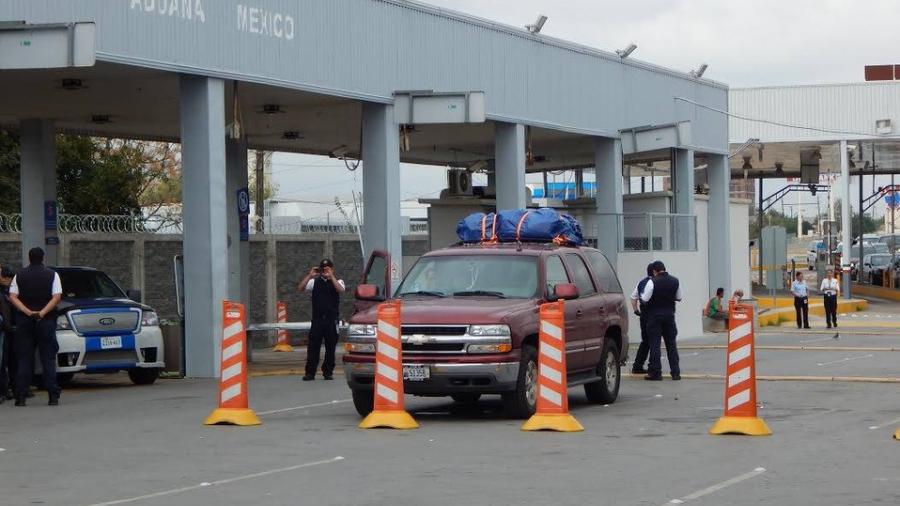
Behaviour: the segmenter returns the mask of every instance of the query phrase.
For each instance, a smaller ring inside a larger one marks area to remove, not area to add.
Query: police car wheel
[[[527,345],[522,348],[516,391],[502,395],[504,412],[507,417],[517,419],[527,419],[536,412],[538,373],[537,352],[534,346]]]
[[[127,372],[132,382],[136,385],[146,385],[153,384],[159,376],[159,369],[144,369],[141,368],[137,369],[132,369]]]
[[[597,369],[597,373],[599,380],[594,382],[585,384],[584,389],[586,396],[591,403],[608,404],[615,402],[617,398],[620,384],[621,374],[621,366],[619,360],[619,351],[616,343],[609,339],[605,339],[604,349],[601,357],[601,361]]]
[[[374,398],[373,391],[369,390],[355,389],[352,392],[352,397],[354,406],[360,416],[364,417],[369,415],[374,410]]]

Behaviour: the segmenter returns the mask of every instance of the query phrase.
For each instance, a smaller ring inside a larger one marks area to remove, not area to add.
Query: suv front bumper
[[[406,394],[422,396],[447,396],[452,394],[463,393],[497,394],[515,391],[519,369],[519,362],[473,363],[419,363],[409,362],[404,366],[424,365],[430,367],[430,379],[422,381],[404,381],[404,390]],[[375,364],[370,362],[344,362],[344,370],[348,385],[355,390],[373,389]]]

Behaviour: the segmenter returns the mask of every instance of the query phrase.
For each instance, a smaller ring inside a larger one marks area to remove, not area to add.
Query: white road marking
[[[91,506],[111,506],[121,504],[129,503],[173,495],[213,486],[223,485],[246,480],[302,469],[321,465],[333,463],[345,460],[343,456],[338,456],[331,459],[302,464],[255,473],[211,482],[205,482],[195,485],[124,499],[92,504]]]
[[[710,494],[760,475],[767,471],[765,468],[759,467],[752,471],[740,475],[733,478],[729,479],[692,493],[679,499],[672,499],[667,504],[681,504]]]
[[[311,404],[304,405],[286,408],[259,412],[255,413],[259,416],[262,416],[293,411],[298,410],[310,408],[329,406],[342,403],[350,402],[352,399],[342,399],[338,400],[334,400],[326,402]]]
[[[869,354],[861,356],[853,357],[847,357],[840,359],[832,361],[821,363],[817,363],[817,366],[822,366],[848,362],[850,361],[868,358],[871,358],[875,355]]]
[[[892,427],[897,424],[900,424],[900,418],[896,418],[896,419],[889,421],[879,425],[869,427],[870,430],[877,430],[884,427],[890,426]]]
[[[802,340],[798,341],[801,343],[810,343],[824,341],[831,339],[833,339],[830,337],[825,337],[821,338],[813,339]]]

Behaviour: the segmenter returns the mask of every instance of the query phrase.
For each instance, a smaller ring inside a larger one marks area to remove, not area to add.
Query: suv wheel
[[[473,404],[477,402],[481,398],[481,394],[477,393],[461,393],[451,395],[451,398],[456,402],[462,404]]]
[[[609,338],[605,339],[604,350],[599,364],[597,370],[599,381],[585,384],[584,389],[586,396],[590,402],[601,404],[608,404],[613,403],[617,398],[621,379],[620,371],[619,352],[616,343]]]
[[[136,385],[149,385],[154,383],[159,376],[160,370],[155,368],[137,368],[128,370],[128,374],[132,382]]]
[[[374,410],[374,394],[372,390],[352,389],[352,398],[354,406],[359,415],[363,417],[367,416]]]
[[[518,419],[527,419],[536,412],[538,385],[538,370],[537,351],[532,345],[522,347],[517,383],[515,392],[503,394],[502,399],[504,411],[507,417]]]

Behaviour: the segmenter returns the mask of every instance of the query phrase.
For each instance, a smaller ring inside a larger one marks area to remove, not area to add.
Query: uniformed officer
[[[645,309],[645,304],[641,299],[640,295],[643,291],[647,283],[652,279],[653,275],[652,264],[648,264],[647,269],[647,276],[639,281],[631,295],[632,309],[639,318],[639,322],[641,334],[641,342],[636,353],[632,368],[632,374],[646,374],[647,370],[644,368],[644,364],[647,359],[649,351],[649,347],[646,327],[647,321],[647,313]]]
[[[322,366],[322,372],[325,380],[332,380],[335,363],[335,350],[338,339],[338,326],[340,302],[340,293],[345,292],[345,283],[335,275],[333,261],[324,258],[317,267],[313,267],[298,286],[300,292],[311,291],[312,307],[312,319],[307,352],[307,359],[303,381],[310,381],[314,380],[319,361],[321,347],[324,339],[325,349],[325,356]]]
[[[15,351],[17,362],[15,405],[24,407],[33,372],[33,350],[37,347],[41,361],[43,382],[48,395],[48,404],[52,406],[58,405],[60,392],[56,379],[56,366],[58,347],[56,336],[56,326],[55,309],[61,298],[62,292],[61,282],[58,274],[43,265],[45,252],[40,248],[34,248],[29,251],[29,266],[21,270],[13,279],[10,289],[10,300],[19,312],[16,317]]]
[[[13,398],[12,389],[15,379],[15,358],[13,354],[13,314],[12,305],[9,299],[9,289],[14,276],[12,269],[3,265],[0,269],[0,321],[0,368],[0,403]]]
[[[675,303],[682,300],[682,292],[679,280],[675,277],[668,274],[662,261],[655,261],[651,265],[654,275],[653,279],[647,282],[640,299],[646,303],[645,307],[648,314],[647,330],[649,343],[649,358],[648,373],[645,379],[652,381],[662,381],[661,352],[661,339],[665,341],[672,380],[680,380],[679,356],[676,343],[677,329],[675,319]]]

